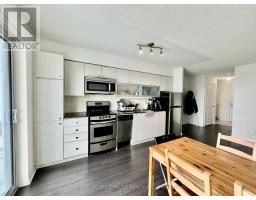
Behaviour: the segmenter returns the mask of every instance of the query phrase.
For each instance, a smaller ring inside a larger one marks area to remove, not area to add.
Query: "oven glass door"
[[[109,83],[104,82],[88,81],[86,83],[86,88],[87,92],[109,92]]]
[[[92,143],[99,142],[107,140],[115,139],[116,137],[116,122],[109,122],[111,123],[97,124],[90,125],[90,142]]]

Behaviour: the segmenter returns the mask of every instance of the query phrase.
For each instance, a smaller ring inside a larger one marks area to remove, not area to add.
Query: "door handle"
[[[107,142],[100,143],[101,146],[103,146],[107,144],[109,142]]]

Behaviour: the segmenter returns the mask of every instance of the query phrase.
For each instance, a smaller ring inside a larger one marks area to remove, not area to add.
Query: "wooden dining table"
[[[200,169],[204,171],[208,171],[211,175],[212,194],[217,195],[234,196],[234,182],[237,180],[244,184],[244,187],[250,191],[256,193],[256,162],[230,153],[197,141],[186,137],[182,137],[171,141],[149,147],[149,182],[148,195],[150,196],[154,195],[154,168],[155,160],[162,164],[166,166],[165,159],[165,149],[169,149],[172,152],[193,165]]]

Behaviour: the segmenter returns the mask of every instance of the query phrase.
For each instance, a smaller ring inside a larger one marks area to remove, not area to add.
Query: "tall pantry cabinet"
[[[39,51],[35,56],[34,96],[35,110],[35,119],[34,123],[35,127],[36,163],[37,167],[46,166],[57,162],[63,160],[63,93],[63,83],[64,59],[62,55]]]

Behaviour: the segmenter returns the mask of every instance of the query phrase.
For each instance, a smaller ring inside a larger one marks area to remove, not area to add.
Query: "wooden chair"
[[[224,135],[220,133],[218,133],[218,137],[217,141],[216,148],[222,149],[223,150],[234,154],[251,160],[256,161],[256,143],[241,139],[241,138],[230,136]],[[239,150],[235,149],[231,147],[225,146],[220,144],[221,142],[221,140],[225,140],[231,142],[245,146],[253,149],[253,151],[252,155],[247,154]]]
[[[210,173],[202,171],[174,154],[166,149],[165,153],[166,157],[166,161],[168,180],[168,187],[167,187],[169,195],[171,196],[174,194],[174,190],[182,196],[190,196],[190,194],[183,186],[184,186],[190,190],[194,193],[201,196],[209,196],[212,194],[210,180]],[[173,177],[176,177],[178,181],[182,182],[182,186],[181,187],[175,180],[174,182]]]
[[[256,194],[244,188],[244,187],[239,181],[235,181],[234,186],[234,196],[256,196]]]

